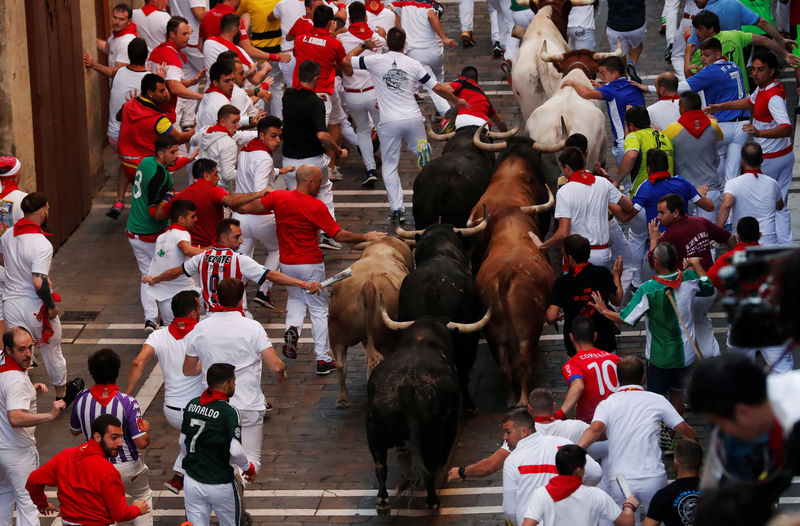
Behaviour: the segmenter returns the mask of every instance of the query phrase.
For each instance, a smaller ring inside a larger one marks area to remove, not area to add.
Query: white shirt
[[[591,30],[595,30],[594,10],[594,6],[590,5],[586,6],[572,6],[568,19],[568,27],[577,27]]]
[[[664,99],[658,101],[647,107],[651,122],[651,127],[658,131],[663,131],[668,125],[678,121],[680,114],[678,107],[678,99]]]
[[[228,50],[229,49],[222,44],[213,40],[206,40],[203,44],[203,53],[207,79],[210,86],[210,68],[216,61],[220,54]],[[249,65],[254,63],[254,61],[250,55],[240,47],[236,46],[238,49],[238,53],[241,53],[250,64],[243,64],[246,73]]]
[[[560,447],[574,442],[562,437],[543,435],[537,432],[522,439],[518,442],[516,447],[504,461],[503,470],[503,508],[506,517],[513,521],[518,526],[522,525],[526,505],[530,500],[534,492],[538,487],[546,485],[549,480],[557,474],[555,463],[555,456]],[[584,480],[587,484],[595,485],[601,480],[602,474],[601,468],[591,457],[587,457]]]
[[[145,40],[149,54],[155,47],[166,41],[166,26],[171,17],[169,13],[165,11],[155,11],[146,16],[141,8],[133,10],[132,19],[136,25],[139,36]]]
[[[120,121],[117,120],[117,115],[122,106],[127,101],[131,90],[141,95],[141,79],[150,72],[148,71],[133,71],[127,65],[117,70],[112,80],[109,101],[109,120],[107,130],[107,135],[112,138],[118,138],[120,127]]]
[[[428,18],[428,12],[435,12],[431,4],[398,1],[392,3],[394,13],[401,17],[401,26],[406,33],[406,52],[416,49],[425,49],[443,54],[443,44],[440,38],[434,31]]]
[[[217,121],[217,115],[219,110],[223,105],[232,104],[232,100],[221,93],[214,91],[204,93],[197,108],[196,117],[196,128],[203,128],[214,125]]]
[[[619,391],[610,395],[597,406],[593,420],[603,422],[606,426],[606,431],[609,447],[609,455],[604,465],[604,474],[608,480],[614,480],[620,472],[628,479],[664,477],[665,472],[658,440],[661,421],[674,430],[684,420],[664,396],[643,390],[640,386],[620,386]]]
[[[272,12],[275,17],[280,19],[282,37],[281,46],[281,50],[285,51],[293,49],[294,41],[289,41],[285,38],[297,20],[305,15],[305,3],[301,0],[280,0],[275,6]]]
[[[249,257],[222,246],[215,246],[187,260],[183,265],[184,274],[189,277],[199,275],[202,293],[207,311],[217,303],[216,290],[216,284],[226,278],[234,278],[242,280],[246,283],[250,281],[257,282],[259,286],[266,280],[269,270]]]
[[[157,276],[165,271],[182,265],[187,259],[177,245],[182,241],[186,241],[191,245],[191,236],[187,230],[176,228],[169,228],[156,239],[154,253],[149,270],[149,275]],[[197,290],[194,280],[184,275],[181,275],[175,279],[158,283],[148,287],[147,291],[149,295],[158,301],[163,301],[171,298],[179,292],[186,290]]]
[[[352,76],[346,75],[342,75],[342,85],[345,90],[361,90],[373,86],[373,82],[370,75],[367,71],[354,69]],[[348,31],[337,36],[341,42],[347,54],[362,44],[362,39]],[[368,56],[383,53],[388,49],[385,41],[378,33],[373,33],[371,38],[380,42],[380,47],[375,51],[364,49],[359,56]]]
[[[759,87],[750,95],[749,100],[755,107],[753,125],[757,130],[768,130],[787,125],[791,130],[791,122],[787,111],[785,98],[776,93],[769,90],[778,86],[779,82],[775,81],[763,89]],[[791,136],[786,137],[774,138],[757,137],[753,139],[761,145],[764,154],[774,153],[784,151],[791,147]],[[767,112],[771,118],[769,122],[757,118],[762,115],[764,104]]]
[[[149,335],[144,344],[153,347],[163,375],[164,389],[164,404],[173,407],[183,409],[192,399],[201,395],[205,386],[205,375],[185,376],[182,371],[183,364],[186,352],[186,346],[191,332],[182,339],[178,340],[170,333],[168,327],[162,327]]]
[[[124,64],[129,64],[129,60],[127,48],[129,44],[137,35],[131,33],[123,35],[118,38],[113,36],[113,32],[107,40],[109,48],[108,63],[110,67],[115,67],[117,63]]]
[[[569,440],[573,443],[577,443],[582,434],[590,426],[584,421],[573,419],[567,419],[565,420],[556,420],[547,423],[539,422],[535,422],[535,428],[538,434],[550,436],[556,436],[565,438]]]
[[[241,111],[240,120],[240,126],[248,126],[250,123],[250,118],[255,117],[258,113],[258,111],[249,95],[247,93],[245,89],[234,84],[231,96],[230,103],[237,107]]]
[[[379,26],[384,29],[388,34],[389,29],[395,26],[396,18],[394,12],[390,9],[385,7],[378,15],[376,15],[367,10],[367,25],[375,32]]]
[[[622,196],[621,192],[603,176],[596,176],[595,181],[591,186],[578,182],[569,182],[560,188],[557,193],[555,212],[555,218],[567,218],[571,219],[570,228],[570,234],[579,234],[588,239],[592,246],[609,244],[608,203],[617,204]]]
[[[164,76],[164,80],[170,80],[183,81],[183,72],[182,68],[172,65],[167,64],[166,69],[166,73]],[[156,74],[160,74],[158,72],[160,65],[152,61],[148,58],[145,65],[149,72]]]
[[[374,85],[378,101],[381,123],[410,119],[422,120],[422,114],[414,97],[419,82],[428,88],[433,88],[437,82],[436,78],[429,74],[419,62],[401,53],[393,51],[389,51],[384,54],[358,57],[352,61],[353,68],[369,71]]]
[[[538,488],[534,493],[524,513],[524,517],[536,520],[540,526],[556,526],[560,525],[581,526],[596,526],[600,520],[612,523],[623,512],[608,493],[598,488],[582,485],[569,496],[559,501],[555,502],[545,487]]]
[[[235,366],[236,390],[234,395],[230,400],[230,404],[240,410],[265,410],[265,398],[261,390],[262,351],[273,346],[260,322],[245,317],[240,312],[214,312],[198,323],[193,330],[186,338],[186,355],[199,358],[202,368],[202,378],[206,375],[208,368],[215,363],[227,363]]]
[[[33,233],[14,236],[14,228],[12,227],[5,232],[0,239],[0,252],[3,256],[6,270],[6,284],[4,300],[23,299],[40,301],[36,293],[32,277],[33,273],[49,274],[53,251],[52,245],[43,234]]]
[[[0,236],[7,230],[11,228],[16,222],[24,216],[20,206],[22,199],[29,194],[18,189],[10,192],[0,200]]]
[[[735,226],[742,217],[751,216],[758,220],[761,235],[760,244],[778,244],[775,221],[776,213],[776,203],[782,198],[779,185],[774,179],[766,175],[762,174],[757,177],[751,173],[745,173],[727,181],[724,188],[724,194],[732,194],[735,199],[728,222]]]
[[[199,34],[200,20],[197,20],[191,10],[193,8],[202,7],[208,10],[209,6],[208,0],[169,0],[169,7],[170,13],[174,16],[181,16],[187,20],[192,29],[192,33],[189,40],[189,45],[193,46],[197,46],[199,38]]]
[[[33,413],[37,410],[35,389],[27,373],[16,370],[11,370],[0,373],[0,449],[14,449],[32,447],[36,445],[34,436],[35,426],[25,427],[12,427],[8,418],[8,411],[21,409]],[[0,353],[0,364],[4,364],[6,360],[11,360]]]
[[[274,160],[270,153],[262,150],[254,151],[242,151],[238,154],[237,169],[237,192],[242,193],[249,193],[261,191],[274,184],[279,174],[278,170],[274,165]]]

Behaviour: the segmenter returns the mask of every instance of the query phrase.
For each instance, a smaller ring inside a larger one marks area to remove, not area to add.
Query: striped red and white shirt
[[[270,270],[249,257],[226,247],[215,246],[187,260],[183,265],[183,271],[186,276],[191,277],[199,275],[205,307],[208,312],[214,307],[219,305],[217,298],[217,286],[220,281],[227,278],[233,278],[242,280],[246,283],[250,281],[258,282],[259,286],[265,281]]]
[[[764,88],[758,87],[749,99],[753,113],[753,126],[758,130],[768,130],[783,126],[791,128],[791,123],[787,110],[784,86],[778,81],[774,81]],[[754,140],[761,145],[765,159],[780,157],[792,152],[791,137],[769,138],[758,137]]]

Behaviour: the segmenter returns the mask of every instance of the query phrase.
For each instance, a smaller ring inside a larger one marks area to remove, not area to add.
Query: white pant
[[[487,7],[496,11],[497,27],[498,34],[496,38],[493,34],[493,42],[499,41],[501,46],[506,50],[505,58],[509,58],[507,49],[508,47],[508,41],[512,38],[511,33],[514,23],[512,19],[509,0],[487,0]]]
[[[257,241],[267,248],[267,256],[264,264],[267,269],[280,271],[278,240],[276,234],[276,226],[274,215],[258,215],[233,213],[232,217],[240,221],[242,232],[242,243],[238,251],[252,258]],[[272,282],[266,279],[259,289],[266,294],[271,288]]]
[[[644,211],[640,211],[629,223],[630,229],[628,233],[628,237],[630,253],[630,264],[633,272],[632,281],[632,285],[638,288],[644,282],[643,273],[643,269],[646,264],[646,254],[645,250],[648,240],[648,227]],[[628,262],[624,262],[624,266],[628,267]]]
[[[149,468],[141,459],[114,464],[115,468],[120,472],[126,495],[131,500],[145,500],[152,511],[152,492],[150,488],[148,476]],[[139,516],[131,521],[120,523],[117,525],[144,526],[153,526],[153,512]]]
[[[180,432],[182,426],[183,414],[183,409],[173,409],[165,404],[163,407],[163,412],[169,425]],[[177,473],[186,474],[182,467],[182,462],[184,457],[182,452],[179,447],[178,455],[172,469]]]
[[[317,94],[323,101],[325,105],[326,115],[326,125],[330,126],[331,125],[340,124],[347,119],[347,115],[344,112],[338,92],[335,89],[332,94],[322,93]]]
[[[665,35],[667,44],[673,44],[675,38],[678,22],[678,15],[680,0],[665,0],[663,9],[662,10],[662,16],[665,19],[666,29]],[[681,34],[678,38],[683,38]]]
[[[54,333],[46,344],[42,340],[42,321],[37,320],[36,316],[42,306],[41,300],[37,299],[10,298],[4,301],[4,309],[5,325],[7,329],[15,327],[24,327],[30,332],[41,355],[48,375],[54,386],[64,386],[67,382],[67,374],[66,361],[63,355],[61,346],[62,336],[62,329],[59,317],[49,320]]]
[[[594,28],[574,27],[567,27],[568,46],[573,50],[582,49],[594,50],[596,46]],[[614,48],[616,50],[616,43]]]
[[[172,298],[168,298],[164,300],[157,300],[157,304],[161,320],[162,326],[166,326],[170,324],[174,317],[171,307]]]
[[[182,49],[187,58],[187,62],[182,69],[182,75],[185,80],[194,79],[204,67],[204,57],[201,51],[195,47],[188,46]],[[182,129],[188,129],[192,127],[195,119],[197,106],[199,101],[194,99],[185,99],[180,97],[177,99],[176,110],[177,120]],[[200,92],[201,89],[199,83],[187,89]]]
[[[637,526],[641,525],[642,521],[642,516],[646,515],[648,509],[653,496],[658,491],[667,485],[666,475],[661,475],[657,477],[645,478],[639,478],[639,479],[627,477],[627,481],[633,494],[638,498],[639,505],[635,513],[636,523]],[[615,479],[617,474],[609,474],[615,477],[606,481],[610,490],[610,495],[620,508],[625,499],[618,484]]]
[[[469,126],[482,126],[489,121],[477,116],[465,114],[460,114],[456,116],[455,123],[455,128],[458,129]]]
[[[610,247],[603,249],[591,249],[589,258],[589,262],[595,265],[605,267],[612,271],[613,266],[613,261]]]
[[[244,410],[238,409],[240,415],[241,431],[241,444],[248,459],[254,466],[256,473],[261,472],[261,460],[263,433],[264,410]],[[287,287],[290,289],[300,289],[297,287]]]
[[[623,259],[623,270],[621,278],[622,288],[624,292],[632,282],[633,274],[633,269],[629,265],[632,259],[630,252],[630,248],[628,240],[622,231],[616,219],[609,220],[609,241],[611,253],[612,263],[617,260],[620,255]]]
[[[439,82],[443,82],[444,77],[443,58],[443,53],[441,49],[435,45],[430,48],[418,48],[406,51],[406,55],[420,62],[428,73],[432,76]],[[443,115],[450,109],[449,103],[443,98],[427,87],[425,89],[431,98],[437,112]]]
[[[280,62],[279,68],[283,76],[284,83],[287,89],[291,88],[293,85],[293,74],[296,64],[296,60],[293,54],[289,62]]]
[[[155,246],[155,242],[146,242],[139,239],[135,239],[127,238],[130,244],[138,265],[141,275],[144,276],[148,274],[154,254]],[[158,319],[158,306],[156,301],[148,292],[149,285],[142,283],[140,278],[140,300],[144,310],[145,320],[149,320],[155,323]]]
[[[788,206],[788,194],[790,185],[792,181],[792,175],[794,160],[794,154],[791,152],[783,156],[775,158],[764,159],[762,164],[761,171],[765,174],[776,180],[780,188],[782,198],[784,202],[784,208],[776,213],[776,231],[778,239],[778,243],[782,245],[791,245],[793,240],[791,225],[791,216]]]
[[[35,446],[22,449],[0,449],[0,526],[11,526],[13,522],[12,516],[16,502],[16,526],[36,526],[40,524],[38,510],[25,487],[28,477],[32,471],[38,467],[39,461],[38,454]]]
[[[729,122],[719,122],[719,125],[724,134],[724,138],[717,142],[717,149],[720,160],[717,171],[721,181],[728,181],[740,175],[741,171],[741,148],[750,138],[749,134],[745,133],[742,128],[744,121],[731,121]]]
[[[474,0],[459,0],[458,11],[459,9],[459,17],[461,32],[473,30],[474,12]]]
[[[309,164],[319,167],[322,173],[322,181],[317,198],[324,203],[327,207],[331,216],[335,219],[333,200],[332,187],[333,186],[328,177],[328,166],[330,159],[327,155],[323,154],[315,157],[303,159],[295,159],[284,157],[283,162],[284,167],[294,166],[296,170],[284,173],[284,178],[286,182],[288,190],[293,190],[297,188],[296,176],[295,172],[302,164]]]
[[[272,98],[270,102],[270,114],[282,118],[282,86],[281,77],[283,72],[280,67],[281,63],[278,61],[271,61],[270,64],[272,68],[268,75],[274,79],[270,87],[270,91],[272,94]],[[287,87],[291,87],[291,85],[287,83]]]
[[[358,139],[358,144],[364,164],[367,170],[374,170],[376,165],[371,135],[373,123],[379,123],[379,111],[377,105],[377,97],[374,89],[366,92],[357,93],[345,92],[344,99],[355,125]]]
[[[411,118],[402,120],[380,123],[378,129],[382,159],[382,176],[387,193],[389,203],[392,210],[404,209],[403,202],[403,191],[399,176],[398,167],[402,143],[404,139],[408,148],[413,149],[417,156],[417,167],[421,170],[430,160],[430,147],[422,120],[418,118]]]
[[[753,348],[747,348],[735,346],[730,343],[730,331],[728,335],[727,351],[734,352],[748,356],[754,363],[756,358],[756,353],[760,351],[764,359],[772,370],[770,374],[781,374],[793,370],[793,356],[791,352],[784,353],[785,345],[769,347]]]
[[[607,27],[606,34],[610,49],[616,49],[618,40],[621,40],[622,44],[622,52],[624,56],[628,55],[630,49],[635,49],[641,46],[645,38],[646,26],[643,26],[637,29],[630,31],[619,32]]]
[[[517,25],[526,29],[534,19],[535,13],[529,9],[524,10],[520,11],[511,10],[510,12],[513,24],[512,27],[513,30],[513,25]],[[508,36],[505,57],[513,61],[516,57],[520,44],[520,39]]]
[[[194,526],[209,526],[211,511],[214,511],[220,526],[239,526],[243,509],[238,490],[235,482],[220,484],[205,484],[197,481],[187,474],[184,479],[184,501],[187,520]]]
[[[672,43],[673,43],[672,56],[671,60],[675,74],[678,78],[681,81],[685,80],[684,69],[684,59],[686,48],[686,40],[683,35],[684,28],[691,26],[691,20],[683,16],[677,29],[674,33]]]
[[[708,315],[708,312],[715,300],[716,294],[708,297],[696,297],[692,305],[695,338],[698,348],[705,359],[720,355],[719,345],[715,337],[712,322]]]
[[[708,190],[706,196],[707,198],[711,200],[714,205],[714,208],[710,213],[695,205],[696,204],[689,203],[688,210],[690,215],[692,215],[703,218],[715,223],[718,215],[722,194],[722,190]]]
[[[317,361],[331,361],[329,352],[330,346],[328,332],[328,294],[324,289],[319,295],[311,294],[306,294],[304,290],[299,287],[287,287],[288,297],[286,308],[287,312],[285,325],[287,329],[292,326],[297,328],[298,336],[301,332],[307,308],[311,316],[312,336],[314,340],[314,348]],[[287,275],[303,281],[313,281],[322,282],[326,277],[324,263],[289,265],[282,263],[281,268],[282,272]]]

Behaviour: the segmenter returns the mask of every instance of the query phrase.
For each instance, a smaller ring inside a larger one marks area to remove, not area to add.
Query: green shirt
[[[238,411],[225,401],[216,400],[201,406],[199,397],[190,401],[184,410],[181,432],[185,437],[186,456],[184,457],[182,467],[194,479],[205,484],[226,484],[234,481],[234,471],[230,463],[230,446],[232,439],[241,442],[240,420]]]
[[[648,177],[646,165],[646,152],[653,148],[659,148],[667,154],[669,161],[669,173],[674,176],[674,150],[672,142],[667,136],[660,132],[651,128],[647,128],[628,133],[624,140],[624,147],[626,153],[631,150],[637,151],[638,155],[635,164],[630,173],[632,181],[630,192],[631,196],[635,195],[638,188]]]
[[[666,291],[671,289],[655,278],[646,282],[639,287],[629,303],[620,311],[620,316],[625,323],[633,326],[646,314],[646,343],[645,356],[654,366],[664,369],[682,368],[691,365],[695,358],[693,348],[689,338],[695,339],[692,306],[696,297],[705,297],[713,295],[715,289],[709,278],[705,276],[700,279],[694,271],[688,270],[683,272],[680,285],[674,293],[675,302],[689,332],[688,338],[683,330],[674,309],[666,295]],[[677,271],[673,273],[657,276],[666,280],[674,280],[679,275]]]
[[[770,0],[739,0],[742,4],[752,10],[762,18],[774,26]],[[760,34],[764,34],[763,30],[756,26],[750,25],[742,26],[742,30],[746,32]]]
[[[743,87],[746,93],[751,93],[747,76],[746,61],[743,51],[745,47],[751,45],[752,41],[752,33],[735,30],[729,31],[722,31],[713,36],[721,43],[723,55],[725,59],[736,64],[742,73],[742,77]],[[693,53],[691,64],[699,67],[693,69],[695,73],[702,68],[699,48]]]
[[[511,0],[511,4],[510,7],[511,11],[521,11],[528,10],[531,8],[528,6],[522,6],[518,4],[515,0]]]
[[[150,208],[157,206],[163,201],[167,193],[173,190],[173,181],[169,169],[156,161],[154,156],[144,158],[137,168],[133,186],[130,210],[127,223],[127,230],[134,234],[156,234],[164,231],[169,225],[169,219],[161,220],[153,218],[150,214]]]

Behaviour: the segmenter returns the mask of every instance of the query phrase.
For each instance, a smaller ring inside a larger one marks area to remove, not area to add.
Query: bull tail
[[[382,323],[379,311],[376,307],[376,301],[377,291],[373,282],[368,281],[362,285],[361,294],[364,308],[366,336],[365,348],[367,357],[367,378],[369,378],[373,369],[382,359],[375,346],[375,339],[374,328],[376,323]]]
[[[510,325],[511,321],[511,307],[508,301],[508,294],[511,287],[511,283],[515,275],[514,271],[506,266],[499,274],[497,284],[497,294],[501,308],[501,311],[506,320],[506,333],[509,349],[516,349],[519,344],[517,332]]]
[[[403,412],[409,434],[409,438],[406,445],[407,453],[407,458],[404,459],[405,469],[404,477],[406,486],[410,488],[424,488],[426,479],[429,473],[426,467],[423,455],[422,434],[417,412],[410,407],[416,404],[412,401],[419,397],[412,387],[408,386],[403,386],[400,390],[400,398],[402,402],[407,405]]]

